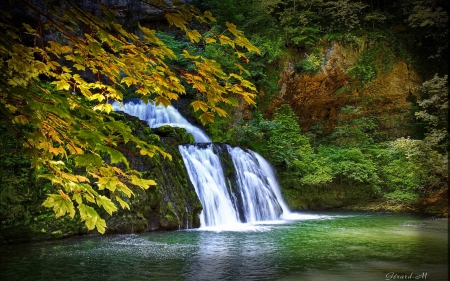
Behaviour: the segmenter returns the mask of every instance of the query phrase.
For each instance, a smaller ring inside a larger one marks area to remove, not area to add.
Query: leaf
[[[237,30],[236,25],[232,24],[233,23],[226,22],[227,29],[235,36],[237,37],[242,35],[244,33],[241,31]]]
[[[93,110],[105,111],[107,113],[111,113],[109,112],[113,111],[113,106],[110,104],[99,104],[95,106],[94,105]]]
[[[217,42],[217,40],[213,38],[210,37],[205,39],[205,43],[207,43],[208,44]]]
[[[228,113],[224,110],[218,107],[215,107],[213,108],[215,112],[217,112],[218,115],[222,117],[224,117],[228,116]]]
[[[101,157],[97,154],[80,154],[82,155],[77,155],[73,156],[75,162],[75,166],[77,167],[81,167],[92,166],[99,167],[102,165],[103,161]]]
[[[107,189],[111,190],[113,193],[117,188],[117,186],[121,183],[119,179],[115,176],[111,177],[103,177],[98,180],[99,189],[101,190],[106,188]]]
[[[72,197],[72,199],[76,201],[78,204],[82,204],[83,203],[81,194],[78,192],[76,193],[74,193]]]
[[[185,31],[187,30],[186,26],[186,22],[183,17],[179,12],[174,12],[176,13],[168,13],[167,12],[166,17],[170,25],[174,25],[181,29]]]
[[[106,226],[106,222],[102,219],[100,217],[93,207],[91,207],[84,204],[82,204],[78,206],[79,214],[80,212],[81,221],[85,221],[86,227],[87,225],[88,230],[93,230],[96,226],[99,233],[104,234]]]
[[[123,154],[118,150],[113,148],[101,145],[97,145],[96,148],[96,150],[103,151],[109,154],[111,164],[114,164],[122,162],[123,163],[124,163],[128,168],[129,164],[127,160]]]
[[[62,216],[66,214],[67,212],[73,218],[75,214],[75,210],[72,202],[69,197],[62,192],[65,196],[64,197],[60,194],[50,194],[46,200],[44,201],[42,205],[49,208],[53,208],[53,210],[55,213],[57,218]]]
[[[99,232],[99,233],[104,234],[105,232],[106,226],[106,222],[105,220],[100,218],[99,216],[98,218],[95,222],[95,226]]]
[[[99,102],[103,102],[101,101],[105,100],[105,96],[101,94],[95,94],[91,96],[90,95],[89,100],[93,101],[91,100],[98,100]]]
[[[204,112],[199,118],[203,125],[204,125],[208,123],[214,123],[214,115],[210,112]]]
[[[104,196],[101,195],[96,198],[97,204],[98,206],[103,207],[108,214],[112,215],[113,212],[117,211],[117,208],[113,202],[108,198]]]
[[[12,121],[13,121],[14,124],[21,124],[23,125],[28,124],[29,121],[27,117],[23,115],[17,115],[19,116],[15,116]]]
[[[212,22],[216,22],[216,19],[213,17],[211,12],[209,11],[205,11],[204,14],[204,16],[210,20]]]
[[[222,45],[226,45],[227,44],[234,48],[235,46],[235,44],[233,40],[228,37],[224,35],[220,35],[219,38],[219,40]]]
[[[191,103],[191,104],[193,107],[195,112],[199,110],[200,109],[205,112],[208,111],[208,106],[205,102],[198,100]]]
[[[155,98],[156,105],[163,105],[165,107],[169,106],[171,104],[170,100],[165,97],[161,96],[159,96]]]
[[[59,81],[52,82],[51,84],[55,84],[57,88],[57,90],[68,90],[70,89],[70,85],[67,81],[63,80],[59,80]]]
[[[199,42],[202,37],[200,33],[196,30],[191,30],[193,31],[187,31],[186,34],[188,38],[192,43],[195,42]]]
[[[78,64],[74,64],[74,67],[78,70],[86,71],[85,70],[85,66]]]
[[[131,183],[135,185],[139,186],[145,189],[147,189],[152,185],[157,185],[157,184],[154,180],[148,179],[142,179],[135,176],[132,176],[131,179]]]
[[[130,208],[129,204],[124,201],[118,196],[115,197],[115,198],[119,203],[121,205],[122,209],[126,209],[130,210]]]
[[[138,84],[139,81],[133,77],[127,76],[129,77],[124,77],[121,81],[121,83],[125,83],[129,88],[131,85]]]
[[[239,103],[236,99],[232,97],[229,97],[225,99],[226,103],[231,104],[231,105],[236,107],[240,104]]]

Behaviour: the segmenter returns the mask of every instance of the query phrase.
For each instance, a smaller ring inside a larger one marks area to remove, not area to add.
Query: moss
[[[130,123],[130,128],[138,137],[161,147],[172,156],[172,161],[159,155],[153,157],[125,155],[133,167],[141,172],[144,179],[154,179],[158,185],[147,190],[133,189],[136,195],[129,199],[130,210],[119,210],[118,214],[128,214],[127,219],[117,220],[115,214],[107,220],[108,232],[115,233],[120,233],[120,231],[129,231],[134,223],[134,231],[170,230],[195,226],[200,226],[194,220],[193,206],[198,205],[200,202],[190,181],[181,156],[178,150],[178,145],[194,142],[191,134],[187,133],[185,129],[166,126],[154,129],[149,128],[145,122],[134,122],[134,117],[126,116]],[[138,219],[146,221],[145,228],[140,227],[136,227]]]
[[[100,215],[107,221],[106,233],[126,233],[174,229],[199,226],[198,215],[201,210],[198,206],[200,202],[190,181],[181,156],[178,150],[179,144],[193,143],[193,137],[184,129],[167,127],[155,130],[148,127],[147,123],[129,115],[111,112],[111,116],[118,120],[125,121],[135,135],[151,144],[161,147],[172,156],[172,161],[157,154],[153,157],[131,155],[124,154],[131,166],[142,173],[142,178],[155,180],[158,185],[145,190],[129,185],[136,196],[125,199],[131,209],[120,209],[111,216],[104,211],[100,211]],[[42,183],[33,176],[29,167],[29,162],[20,157],[12,159],[17,168],[13,169],[23,173],[14,176],[21,180],[8,188],[1,188],[1,208],[0,242],[7,243],[57,239],[74,235],[80,235],[89,233],[84,223],[77,216],[73,219],[67,216],[56,219],[52,210],[41,206],[50,186]],[[1,135],[3,142],[14,138]],[[123,147],[132,150],[132,143],[127,143]],[[0,172],[10,170],[10,167],[4,169],[0,166]],[[11,152],[17,145],[11,142]],[[4,198],[11,198],[16,201],[8,201]],[[104,193],[109,196],[113,195]]]

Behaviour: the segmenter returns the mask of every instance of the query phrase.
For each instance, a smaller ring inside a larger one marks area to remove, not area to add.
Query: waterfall
[[[115,111],[122,111],[146,121],[153,128],[165,125],[184,128],[194,136],[196,144],[192,145],[188,144],[178,146],[191,181],[202,204],[203,210],[200,215],[200,228],[229,229],[239,229],[243,223],[254,223],[277,220],[290,214],[289,209],[282,198],[276,177],[269,163],[261,156],[255,152],[237,147],[232,147],[226,144],[214,144],[202,130],[191,124],[173,107],[156,106],[150,103],[146,104],[141,101],[133,102],[134,101],[120,105],[114,102],[113,107]]]
[[[116,102],[112,103],[114,111],[122,111],[130,115],[137,117],[142,120],[146,121],[151,128],[155,128],[167,125],[174,127],[180,127],[186,129],[186,131],[193,135],[195,142],[211,142],[211,139],[199,128],[191,124],[171,105],[166,107],[159,105],[157,106],[151,103],[146,104],[140,100],[133,100],[135,101],[130,101],[122,105]]]

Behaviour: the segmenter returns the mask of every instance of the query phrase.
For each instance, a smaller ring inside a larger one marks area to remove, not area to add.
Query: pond
[[[0,246],[0,280],[187,280],[381,280],[448,280],[448,219],[433,219],[401,214],[345,213],[294,213],[285,220],[243,225],[238,230],[218,231],[211,229],[183,230],[171,232],[157,232],[140,234],[75,237],[56,241]]]

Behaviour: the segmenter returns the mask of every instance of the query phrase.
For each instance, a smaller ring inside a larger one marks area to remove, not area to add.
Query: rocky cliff
[[[163,127],[156,129],[150,129],[145,122],[125,114],[112,113],[116,119],[126,122],[136,135],[150,143],[160,146],[173,157],[171,161],[157,155],[151,158],[144,156],[134,156],[130,153],[125,154],[133,168],[143,173],[144,178],[156,180],[157,186],[146,190],[130,187],[136,195],[128,199],[130,210],[120,209],[111,216],[105,212],[100,215],[107,221],[106,233],[130,233],[165,230],[174,230],[200,227],[199,217],[202,207],[188,176],[178,149],[179,144],[193,143],[193,137],[182,128]],[[9,243],[46,240],[85,234],[96,234],[96,231],[88,232],[86,227],[79,219],[77,214],[73,220],[67,216],[56,219],[53,211],[41,205],[45,198],[47,190],[51,189],[51,185],[47,182],[39,179],[33,170],[29,168],[31,163],[21,157],[19,152],[13,149],[16,145],[6,131],[2,130],[1,139],[4,144],[0,159],[1,180],[0,185],[0,205],[1,209],[0,220],[0,243]],[[104,196],[113,196],[107,192]],[[10,144],[7,148],[6,141]]]

